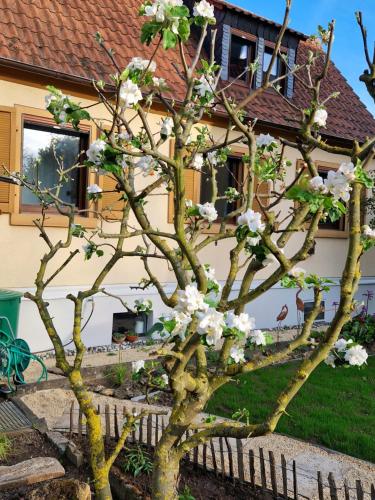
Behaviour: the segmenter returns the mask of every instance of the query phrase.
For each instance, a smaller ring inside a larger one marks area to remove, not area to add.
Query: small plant
[[[106,379],[113,385],[117,387],[121,386],[124,382],[128,375],[128,369],[126,365],[124,364],[118,363],[108,368],[108,369],[105,374]]]
[[[4,460],[6,459],[11,448],[11,442],[8,437],[4,434],[0,434],[0,460]]]
[[[181,500],[195,500],[195,498],[192,494],[190,488],[186,485],[185,485],[181,493],[179,494],[178,499]]]
[[[139,445],[135,448],[129,449],[126,453],[125,460],[122,465],[123,472],[131,473],[135,478],[140,474],[144,473],[148,474],[152,472],[153,467],[153,463],[151,459],[149,454],[143,450]]]
[[[375,342],[375,317],[371,315],[363,314],[365,315],[360,314],[360,315],[355,317],[346,324],[343,329],[342,334],[343,338],[347,340],[352,339],[357,343],[364,345],[369,345]]]

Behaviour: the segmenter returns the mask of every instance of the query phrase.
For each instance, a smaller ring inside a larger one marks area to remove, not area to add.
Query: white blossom
[[[173,119],[171,117],[167,117],[162,121],[161,126],[160,134],[165,137],[169,137],[172,134],[174,125]]]
[[[198,316],[199,321],[197,329],[198,334],[202,335],[206,335],[206,341],[208,345],[216,345],[222,336],[224,325],[225,327],[224,314],[217,311],[213,308],[209,308],[206,312],[199,313]]]
[[[199,16],[205,18],[210,19],[214,18],[214,6],[209,3],[205,0],[201,0],[200,2],[194,4],[193,14],[196,18],[197,17]]]
[[[261,134],[257,137],[256,141],[256,145],[259,147],[267,147],[271,145],[272,144],[277,144],[277,142],[275,138],[269,134]]]
[[[187,285],[185,290],[178,290],[178,298],[177,309],[186,313],[191,314],[199,310],[204,311],[208,309],[208,305],[204,301],[204,295],[193,285]]]
[[[149,70],[147,71],[155,72],[156,68],[156,63],[153,61],[150,62],[150,60],[143,59],[140,57],[134,57],[128,65],[127,64],[127,69],[132,70],[138,70],[143,71],[147,69]]]
[[[143,98],[142,93],[137,84],[129,80],[127,80],[121,84],[119,96],[120,97],[121,105],[125,107],[131,107],[139,102]]]
[[[168,331],[164,330],[160,331],[156,331],[151,334],[151,336],[152,340],[157,341],[164,341],[168,339],[171,335]]]
[[[318,176],[313,177],[309,182],[309,185],[313,191],[320,192],[325,195],[328,191],[327,187],[325,186],[324,181],[322,177],[318,175]]]
[[[134,373],[138,373],[140,370],[145,368],[145,361],[143,360],[139,360],[137,361],[133,361],[132,364],[132,372]]]
[[[347,348],[348,341],[342,338],[340,338],[335,344],[334,346],[337,351],[340,352],[345,352]],[[350,342],[352,342],[351,340]]]
[[[318,125],[320,127],[325,127],[328,118],[328,114],[326,110],[321,108],[321,109],[316,110],[314,115],[313,122],[313,123]]]
[[[65,124],[67,119],[67,113],[65,111],[61,111],[58,116],[59,121],[63,124]]]
[[[330,353],[324,361],[326,365],[331,366],[333,368],[335,368],[336,367],[335,362],[336,358],[334,354]]]
[[[142,170],[143,174],[143,176],[153,175],[155,170],[155,167],[157,167],[157,163],[152,156],[148,155],[144,155],[136,164],[136,166]]]
[[[255,211],[249,208],[247,211],[238,217],[238,225],[246,225],[249,227],[250,231],[254,233],[258,232],[260,233],[264,231],[266,225],[261,221],[262,217],[260,213]]]
[[[197,94],[201,97],[205,97],[207,92],[208,93],[212,94],[215,89],[215,80],[213,76],[211,75],[202,75],[197,81],[194,88]]]
[[[351,188],[345,175],[341,171],[330,170],[327,175],[327,179],[325,181],[325,186],[333,196],[336,200],[342,199],[346,202],[349,201]]]
[[[206,220],[210,223],[216,220],[218,216],[218,214],[213,204],[208,202],[204,203],[206,204],[197,204],[198,209],[201,217]]]
[[[193,207],[193,201],[189,199],[185,199],[185,206],[186,208],[190,208]]]
[[[90,194],[97,194],[102,192],[103,191],[101,187],[96,184],[92,184],[87,187],[87,193]]]
[[[175,326],[172,332],[171,333],[172,337],[178,335],[183,341],[185,338],[186,331],[191,321],[191,316],[188,314],[186,314],[182,311],[176,311],[175,309],[167,319],[172,320],[172,318],[175,322]]]
[[[106,146],[106,142],[102,139],[98,139],[92,143],[89,147],[89,148],[86,152],[87,157],[89,161],[97,165],[101,164],[101,156]]]
[[[345,176],[348,181],[354,181],[356,177],[355,174],[355,167],[353,163],[351,162],[342,162],[338,170],[340,172]]]
[[[170,7],[181,6],[183,5],[183,0],[156,0],[153,4],[145,6],[145,16],[150,17],[155,17],[156,22],[164,22],[166,15],[166,7]]]
[[[162,373],[161,378],[165,385],[168,385],[169,381],[168,375],[167,374],[163,374]]]
[[[261,240],[261,238],[259,235],[255,237],[248,237],[247,239],[247,243],[251,246],[257,246]]]
[[[300,278],[304,278],[304,277],[306,274],[306,270],[300,267],[295,267],[291,269],[288,274],[297,279]]]
[[[375,239],[375,229],[371,229],[368,225],[364,225],[362,228],[363,234],[365,237],[372,239]]]
[[[131,139],[131,134],[130,134],[127,132],[120,132],[122,133],[118,134],[118,139],[122,141],[129,142]]]
[[[154,86],[158,88],[163,87],[166,85],[166,80],[163,78],[153,77],[152,80]]]
[[[47,109],[52,102],[57,100],[57,97],[53,94],[47,94],[49,95],[45,96],[45,106]]]
[[[236,346],[233,346],[230,351],[230,356],[236,364],[237,363],[244,362],[245,360],[245,358],[244,349]]]
[[[85,254],[87,254],[91,252],[92,246],[92,245],[88,243],[84,245],[82,245],[82,248]]]
[[[212,151],[207,153],[207,158],[210,163],[214,166],[217,166],[219,160],[218,157],[217,151]]]
[[[237,315],[232,312],[229,312],[226,317],[226,324],[228,328],[235,328],[244,333],[248,336],[255,327],[255,318],[251,317],[246,313],[241,313]]]
[[[366,351],[363,347],[359,345],[355,345],[347,350],[345,354],[345,359],[350,365],[355,366],[361,366],[367,362],[368,355]]]
[[[198,153],[198,154],[195,155],[193,160],[191,164],[192,168],[193,168],[200,171],[201,170],[204,163],[204,160],[203,155]]]
[[[264,333],[260,330],[254,330],[250,332],[249,336],[250,342],[255,344],[256,345],[266,345],[266,339]]]

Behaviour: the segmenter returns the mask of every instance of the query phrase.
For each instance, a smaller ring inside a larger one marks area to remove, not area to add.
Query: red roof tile
[[[145,58],[150,58],[155,46],[147,47],[141,45],[139,37],[140,29],[143,20],[137,15],[140,0],[128,0],[121,2],[114,0],[103,0],[94,4],[91,0],[0,0],[0,58],[3,64],[14,62],[35,66],[41,70],[47,70],[88,81],[95,79],[107,79],[114,70],[108,58],[95,40],[94,35],[98,30],[115,53],[121,67],[125,67],[133,56],[140,55]],[[368,135],[375,134],[375,122],[372,116],[361,102],[339,71],[332,64],[327,80],[322,87],[323,96],[339,89],[341,93],[339,98],[328,103],[329,116],[326,134],[346,139],[355,138],[362,140]],[[257,116],[262,122],[282,126],[293,127],[297,125],[298,115],[281,97],[272,92],[266,92],[253,103],[249,112],[252,116]],[[184,86],[175,69],[175,65],[180,66],[178,55],[176,51],[171,50],[166,53],[161,51],[156,58],[158,67],[157,76],[166,78],[174,92],[179,96],[183,95]],[[293,101],[298,105],[305,106],[308,102],[308,96],[303,86],[296,81]],[[301,39],[297,53],[297,64],[306,60],[307,42]],[[231,91],[236,99],[241,99],[247,90],[238,86]],[[188,50],[193,53],[194,47],[190,46]]]

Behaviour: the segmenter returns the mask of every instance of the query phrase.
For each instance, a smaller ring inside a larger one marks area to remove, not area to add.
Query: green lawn
[[[308,441],[320,444],[330,448],[356,457],[375,462],[375,356],[368,359],[368,366],[362,369],[350,368],[333,369],[323,364],[313,374],[305,384],[288,408],[288,415],[282,416],[276,431]],[[237,381],[227,385],[218,390],[210,402],[206,411],[212,414],[229,417],[238,409],[247,408],[250,412],[252,422],[259,422],[272,407],[272,402],[285,385],[298,364],[294,362],[276,367],[271,367],[238,377]]]

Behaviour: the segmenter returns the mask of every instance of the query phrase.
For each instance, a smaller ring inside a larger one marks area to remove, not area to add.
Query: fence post
[[[244,482],[245,478],[244,471],[243,449],[243,447],[241,439],[236,439],[237,452],[238,476],[240,481]]]
[[[74,425],[74,401],[71,402],[70,411],[70,430],[69,434],[71,438],[72,437]]]
[[[224,454],[223,443],[223,439],[221,436],[219,439],[220,455],[221,463],[222,477],[226,476],[225,475],[225,463]]]
[[[338,500],[337,493],[337,489],[334,477],[332,472],[330,472],[328,476],[328,480],[330,489],[330,496],[332,500]]]
[[[323,481],[321,471],[318,471],[317,475],[318,487],[319,500],[324,500],[324,496]]]
[[[115,438],[118,439],[119,439],[119,435],[118,418],[117,405],[115,405],[114,412],[114,428]]]
[[[212,461],[213,466],[216,477],[218,474],[216,457],[216,453],[214,443],[212,439],[210,441],[210,445]]]
[[[375,486],[373,483],[371,486],[371,500],[375,500]]]
[[[364,494],[361,481],[359,480],[356,481],[357,499],[359,500],[363,500],[364,498]]]
[[[149,414],[147,418],[147,447],[150,449],[152,445],[152,414]]]
[[[287,465],[285,457],[282,453],[281,455],[281,463],[282,471],[283,491],[283,495],[286,500],[288,499],[288,486],[287,469]]]
[[[138,440],[141,445],[143,444],[143,422],[144,418],[142,417],[139,421],[139,438]]]
[[[350,494],[348,485],[346,479],[344,481],[344,490],[345,500],[350,500]]]
[[[235,481],[233,465],[233,459],[232,450],[229,441],[227,437],[224,438],[227,446],[228,453],[229,471],[230,477]]]
[[[254,452],[251,448],[249,451],[249,467],[250,477],[250,481],[252,488],[255,488],[255,465]]]
[[[296,463],[294,459],[293,462],[293,481],[294,499],[297,500],[298,498],[298,489],[297,476]]]
[[[264,457],[263,448],[259,448],[260,469],[261,474],[261,478],[262,488],[265,489],[267,488],[266,472],[265,468],[265,464]]]
[[[276,475],[275,462],[274,455],[272,451],[269,451],[270,470],[271,478],[271,482],[273,494],[276,499],[278,497],[277,482]]]
[[[111,432],[110,425],[110,409],[108,404],[106,404],[105,407],[105,430],[106,434],[105,439],[106,443],[109,443],[110,439]]]
[[[159,416],[157,413],[155,416],[155,447],[156,447],[159,441]]]
[[[194,447],[193,452],[193,465],[194,469],[197,469],[198,467],[198,459],[199,447],[198,445]],[[199,431],[195,431],[195,435],[197,432]]]

